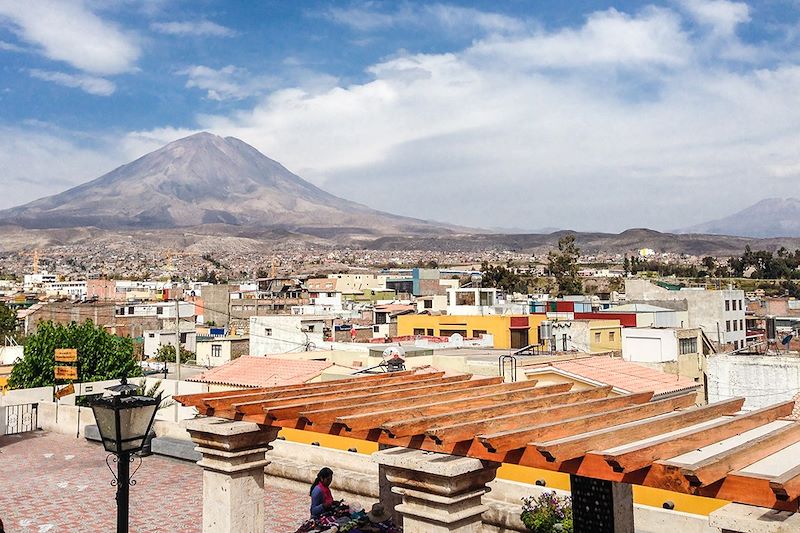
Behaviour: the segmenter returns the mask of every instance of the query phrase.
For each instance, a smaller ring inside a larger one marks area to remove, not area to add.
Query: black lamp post
[[[129,517],[129,487],[136,482],[131,480],[130,467],[134,454],[142,449],[145,438],[150,431],[161,398],[134,395],[140,387],[127,383],[127,379],[123,377],[120,384],[106,389],[116,394],[101,397],[91,405],[104,447],[110,454],[105,461],[114,475],[109,459],[117,463],[117,473],[112,484],[117,486],[117,533],[128,533]]]

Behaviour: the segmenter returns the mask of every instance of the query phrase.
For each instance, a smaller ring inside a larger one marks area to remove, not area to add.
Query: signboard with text
[[[77,367],[71,366],[55,366],[55,380],[77,380],[78,376]]]
[[[77,349],[71,348],[66,349],[55,349],[55,362],[77,362]]]
[[[55,394],[56,398],[59,399],[63,397],[74,393],[75,391],[74,386],[71,382],[70,384],[57,390]]]

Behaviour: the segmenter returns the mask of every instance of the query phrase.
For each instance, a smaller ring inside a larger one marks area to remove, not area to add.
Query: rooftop
[[[196,382],[245,387],[264,387],[290,385],[305,383],[318,376],[326,369],[334,364],[329,362],[294,359],[281,359],[258,356],[242,356],[230,362],[187,380]]]
[[[690,379],[683,378],[641,365],[610,356],[586,356],[564,361],[553,361],[529,367],[528,373],[534,373],[538,370],[549,367],[556,369],[569,374],[587,379],[598,384],[610,385],[616,389],[631,393],[649,391],[653,391],[656,396],[694,389],[701,385]]]

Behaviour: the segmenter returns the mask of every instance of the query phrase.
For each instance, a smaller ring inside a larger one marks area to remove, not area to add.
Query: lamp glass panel
[[[145,436],[149,429],[158,406],[154,401],[149,405],[143,405],[132,407],[127,407],[120,412],[120,426],[122,441],[122,451],[138,450],[142,447]],[[134,439],[127,442],[126,439]]]
[[[99,402],[92,405],[93,412],[105,449],[110,452],[117,453],[115,411],[109,403]]]

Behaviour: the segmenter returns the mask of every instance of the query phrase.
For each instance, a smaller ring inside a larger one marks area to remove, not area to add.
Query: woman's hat
[[[371,510],[367,515],[371,523],[380,523],[385,521],[389,519],[390,515],[381,503],[376,503],[372,506]]]

